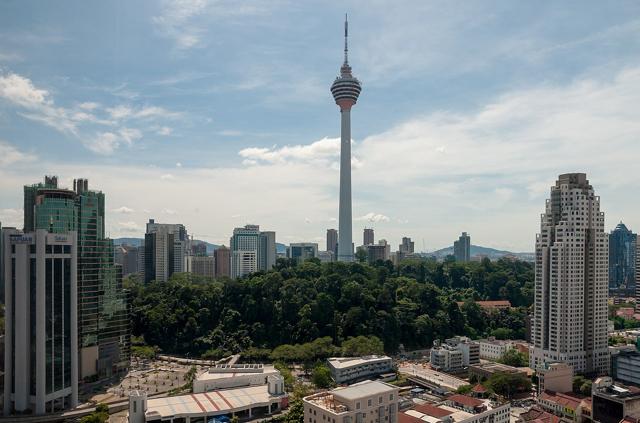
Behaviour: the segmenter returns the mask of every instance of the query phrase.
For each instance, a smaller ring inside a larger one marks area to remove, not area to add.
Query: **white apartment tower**
[[[26,234],[12,228],[3,230],[3,265],[6,300],[4,362],[4,414],[21,413],[42,414],[76,406],[78,402],[78,323],[77,232],[51,233],[41,229]]]
[[[604,231],[604,213],[600,211],[600,198],[596,196],[584,173],[561,174],[551,190],[551,198],[547,200],[545,213],[541,217],[541,229],[536,239],[535,287],[534,317],[532,323],[532,348],[530,359],[531,368],[540,368],[549,362],[564,362],[572,365],[576,373],[608,374],[610,358],[608,350],[607,317],[608,273],[608,236]]]

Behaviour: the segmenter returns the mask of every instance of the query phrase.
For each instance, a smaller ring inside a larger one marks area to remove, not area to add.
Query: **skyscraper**
[[[275,236],[275,232],[270,231],[260,232],[258,225],[245,225],[245,227],[234,229],[233,234],[230,240],[231,258],[231,277],[236,278],[241,277],[259,270],[270,270],[275,264],[276,253]]]
[[[621,221],[609,235],[609,287],[613,289],[624,288],[629,291],[635,290],[635,265],[636,257],[637,235],[630,231]]]
[[[180,273],[185,271],[185,257],[190,250],[188,235],[184,224],[168,224],[156,223],[154,219],[150,219],[146,226],[145,243],[145,282],[155,281],[167,281],[173,273]]]
[[[11,228],[3,231],[4,250],[2,258],[5,279],[11,282],[6,285],[4,371],[4,414],[30,411],[39,414],[76,406],[78,402],[78,334],[77,235],[75,231],[50,233],[42,228],[27,234]]]
[[[365,246],[374,244],[374,229],[372,228],[364,228],[363,233],[363,245]]]
[[[45,176],[45,182],[24,187],[24,232],[33,232],[40,228],[52,233],[67,233],[73,231],[77,233],[78,330],[79,341],[80,367],[79,375],[81,379],[92,376],[109,377],[115,373],[124,373],[128,369],[130,350],[130,323],[126,292],[122,287],[121,269],[114,264],[114,249],[112,240],[105,237],[105,195],[100,191],[89,190],[88,179],[77,179],[73,181],[73,191],[58,187],[58,178],[54,176]]]
[[[348,23],[345,18],[344,62],[340,70],[340,76],[336,78],[331,87],[332,94],[336,103],[340,107],[341,117],[341,143],[340,168],[339,226],[338,261],[353,261],[352,224],[351,165],[351,128],[350,113],[352,106],[356,104],[361,90],[361,84],[352,74],[351,68],[348,62]]]
[[[301,243],[291,243],[287,250],[287,257],[301,263],[308,259],[318,257],[318,243],[313,243],[303,242]]]
[[[402,242],[399,246],[399,252],[402,254],[413,254],[414,252],[414,242],[408,237],[402,237]]]
[[[338,243],[338,231],[335,229],[327,229],[326,240],[326,250],[335,254],[336,252],[336,247]]]
[[[532,368],[540,368],[546,362],[558,361],[570,363],[577,373],[607,374],[609,367],[607,320],[608,253],[608,237],[604,230],[604,213],[600,211],[600,198],[596,196],[584,173],[561,174],[551,190],[551,198],[547,200],[545,213],[541,217],[541,230],[536,239],[535,287],[534,316],[532,323],[532,353],[529,361]]]
[[[230,277],[230,249],[223,245],[214,250],[215,276],[216,278],[225,277]]]
[[[471,243],[470,236],[467,235],[467,232],[463,232],[457,241],[454,241],[454,255],[456,261],[465,262],[470,262],[470,249]]]

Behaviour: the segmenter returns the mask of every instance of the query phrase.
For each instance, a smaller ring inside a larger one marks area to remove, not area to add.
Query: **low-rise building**
[[[214,256],[196,256],[190,255],[185,257],[185,261],[186,263],[185,268],[186,272],[192,273],[192,274],[205,277],[214,278],[215,276],[215,260]]]
[[[479,399],[464,395],[455,394],[450,396],[440,403],[426,403],[415,406],[411,409],[399,414],[399,423],[483,423],[487,422],[498,423],[508,423],[510,419],[510,407],[509,403],[501,404],[496,404],[486,399]]]
[[[544,390],[564,393],[572,391],[573,369],[571,365],[563,362],[556,362],[554,363],[545,363],[545,365],[537,371],[538,381],[538,392],[539,396]]]
[[[628,345],[623,347],[611,348],[612,377],[617,380],[621,381],[626,384],[636,385],[640,386],[640,353],[636,347],[632,345]]]
[[[383,356],[371,355],[372,356],[354,357],[334,357],[327,360],[330,371],[335,382],[339,384],[351,383],[357,381],[371,378],[388,373],[394,372],[393,362],[391,358],[387,356]]]
[[[592,392],[592,412],[593,422],[598,423],[619,423],[624,419],[636,419],[640,418],[640,388],[618,384],[614,384],[611,377],[600,377],[593,383]]]
[[[168,397],[146,399],[145,394],[135,393],[130,396],[129,423],[194,422],[209,422],[211,417],[237,415],[241,420],[259,416],[267,416],[288,406],[288,397],[284,390],[284,381],[281,375],[269,375],[267,385],[254,386]]]
[[[505,365],[506,364],[488,362],[490,363],[483,363],[469,366],[469,376],[471,377],[475,376],[479,380],[483,379],[487,379],[494,374],[499,373],[519,373],[528,376],[530,376],[531,369],[527,368],[521,368]]]
[[[315,394],[303,398],[304,410],[304,423],[396,423],[398,416],[398,406],[399,388],[384,382],[367,380],[347,387],[337,388],[333,390]]]
[[[237,388],[245,386],[253,386],[266,385],[268,382],[268,377],[274,375],[280,375],[279,371],[271,365],[255,364],[235,364],[231,365],[223,364],[213,366],[197,376],[193,382],[193,393],[209,392],[221,389]]]
[[[582,409],[582,405],[585,398],[579,397],[570,392],[564,393],[555,392],[546,390],[542,392],[538,397],[538,404],[545,410],[572,422],[577,422],[581,421]]]
[[[508,351],[515,348],[515,342],[510,340],[498,340],[493,337],[489,337],[489,338],[476,341],[479,345],[480,349],[480,358],[487,360],[497,361]]]
[[[489,301],[473,301],[479,306],[484,309],[492,310],[507,309],[511,308],[511,303],[507,300],[491,300]],[[456,302],[461,308],[464,302]]]
[[[435,369],[450,372],[454,372],[459,371],[470,365],[479,363],[480,356],[478,344],[465,337],[454,337],[446,340],[444,344],[440,345],[436,342],[430,353],[430,359],[431,367]]]

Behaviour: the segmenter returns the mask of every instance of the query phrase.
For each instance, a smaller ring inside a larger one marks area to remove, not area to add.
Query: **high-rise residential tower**
[[[604,213],[600,211],[600,198],[596,196],[584,173],[561,174],[551,190],[551,198],[547,200],[545,213],[541,217],[541,229],[536,239],[534,315],[532,323],[532,348],[529,365],[535,369],[555,361],[565,362],[573,366],[575,373],[606,374],[609,370],[609,361],[607,321],[608,271],[608,237],[604,230]]]
[[[374,229],[372,228],[364,228],[363,231],[363,245],[365,246],[374,244]]]
[[[326,250],[335,254],[336,253],[336,249],[338,242],[338,231],[335,229],[327,229],[326,240]]]
[[[337,261],[353,261],[352,224],[351,165],[351,127],[350,110],[357,102],[361,89],[361,84],[352,74],[351,68],[348,62],[348,23],[345,18],[344,62],[340,70],[340,76],[336,78],[331,87],[332,94],[336,103],[340,107],[341,117],[341,139],[339,217],[339,234]]]
[[[46,175],[44,183],[24,186],[24,232],[33,232],[39,229],[43,229],[51,233],[66,233],[74,231],[77,235],[78,332],[79,342],[79,378],[96,377],[105,378],[126,372],[129,366],[130,336],[130,322],[126,291],[122,287],[122,269],[114,264],[114,249],[112,240],[105,236],[105,195],[100,191],[89,190],[88,179],[77,179],[73,181],[73,190],[58,187],[58,177]]]
[[[465,262],[470,262],[470,252],[471,242],[470,237],[467,232],[463,232],[457,241],[454,241],[454,255],[456,261]]]
[[[613,289],[624,288],[627,290],[631,290],[635,289],[635,279],[636,267],[635,267],[637,243],[637,235],[630,231],[621,221],[609,235],[609,287]]]

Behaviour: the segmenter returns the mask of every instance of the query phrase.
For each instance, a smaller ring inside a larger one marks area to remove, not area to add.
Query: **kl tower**
[[[340,76],[336,78],[331,87],[331,91],[336,103],[340,107],[341,119],[341,142],[340,165],[340,191],[339,204],[338,261],[350,262],[354,259],[352,239],[352,205],[351,182],[351,124],[350,113],[352,106],[356,103],[361,91],[361,84],[352,74],[348,61],[348,22],[345,15],[345,22],[344,61],[340,69]]]

